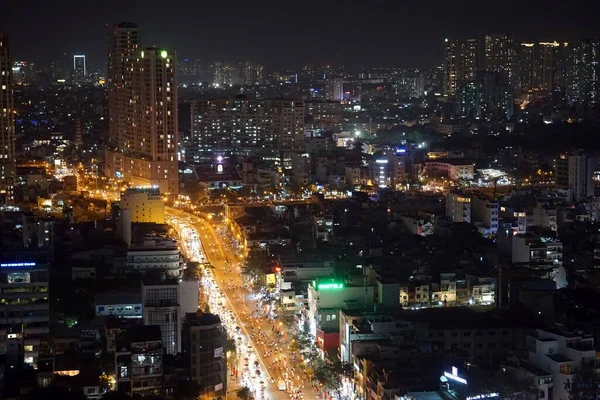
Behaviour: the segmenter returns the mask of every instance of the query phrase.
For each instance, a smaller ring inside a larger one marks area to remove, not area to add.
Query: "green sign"
[[[342,283],[323,283],[318,285],[318,289],[321,290],[339,289],[343,289],[344,288],[344,284]]]

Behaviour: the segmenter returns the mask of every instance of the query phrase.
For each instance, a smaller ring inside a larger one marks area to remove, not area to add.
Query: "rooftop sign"
[[[341,289],[345,288],[343,283],[321,283],[323,284],[318,284],[318,289],[321,290]]]

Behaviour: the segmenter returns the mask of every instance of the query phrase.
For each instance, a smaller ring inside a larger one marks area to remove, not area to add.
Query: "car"
[[[286,391],[287,387],[286,388],[286,384],[284,380],[279,380],[277,384],[278,388],[278,390],[282,391]]]

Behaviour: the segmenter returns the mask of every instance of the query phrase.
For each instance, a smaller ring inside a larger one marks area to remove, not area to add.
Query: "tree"
[[[241,387],[237,392],[237,397],[242,400],[252,400],[253,398],[253,396],[249,388],[247,387]]]
[[[565,388],[569,394],[569,400],[581,400],[596,399],[600,397],[600,377],[592,366],[585,366],[576,371],[572,380],[568,380],[565,384]]]
[[[334,391],[337,395],[338,399],[342,400],[342,395],[341,391],[343,384],[343,378],[352,376],[352,368],[350,364],[341,362],[337,357],[333,358],[329,358],[325,360],[318,360],[314,368],[313,376],[326,388],[331,391]]]

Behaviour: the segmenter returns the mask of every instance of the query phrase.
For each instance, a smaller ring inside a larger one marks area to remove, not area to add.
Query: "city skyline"
[[[486,34],[509,33],[529,41],[568,40],[597,36],[599,32],[592,19],[599,5],[586,1],[575,2],[567,12],[538,1],[523,3],[507,0],[501,8],[468,0],[450,3],[435,1],[417,4],[386,4],[382,1],[371,3],[370,7],[340,6],[307,1],[302,7],[286,5],[275,7],[269,2],[256,2],[231,7],[214,3],[203,7],[189,5],[170,8],[172,4],[153,1],[125,6],[121,2],[111,1],[103,8],[90,13],[85,4],[66,0],[60,8],[34,0],[34,7],[14,4],[0,18],[4,33],[12,37],[14,59],[26,59],[40,63],[48,63],[64,54],[86,54],[90,69],[104,69],[107,51],[105,40],[107,28],[121,21],[136,22],[140,27],[146,43],[175,49],[182,58],[196,58],[237,62],[247,60],[266,64],[270,70],[305,64],[392,65],[407,67],[432,67],[442,62],[444,37],[482,37]]]

